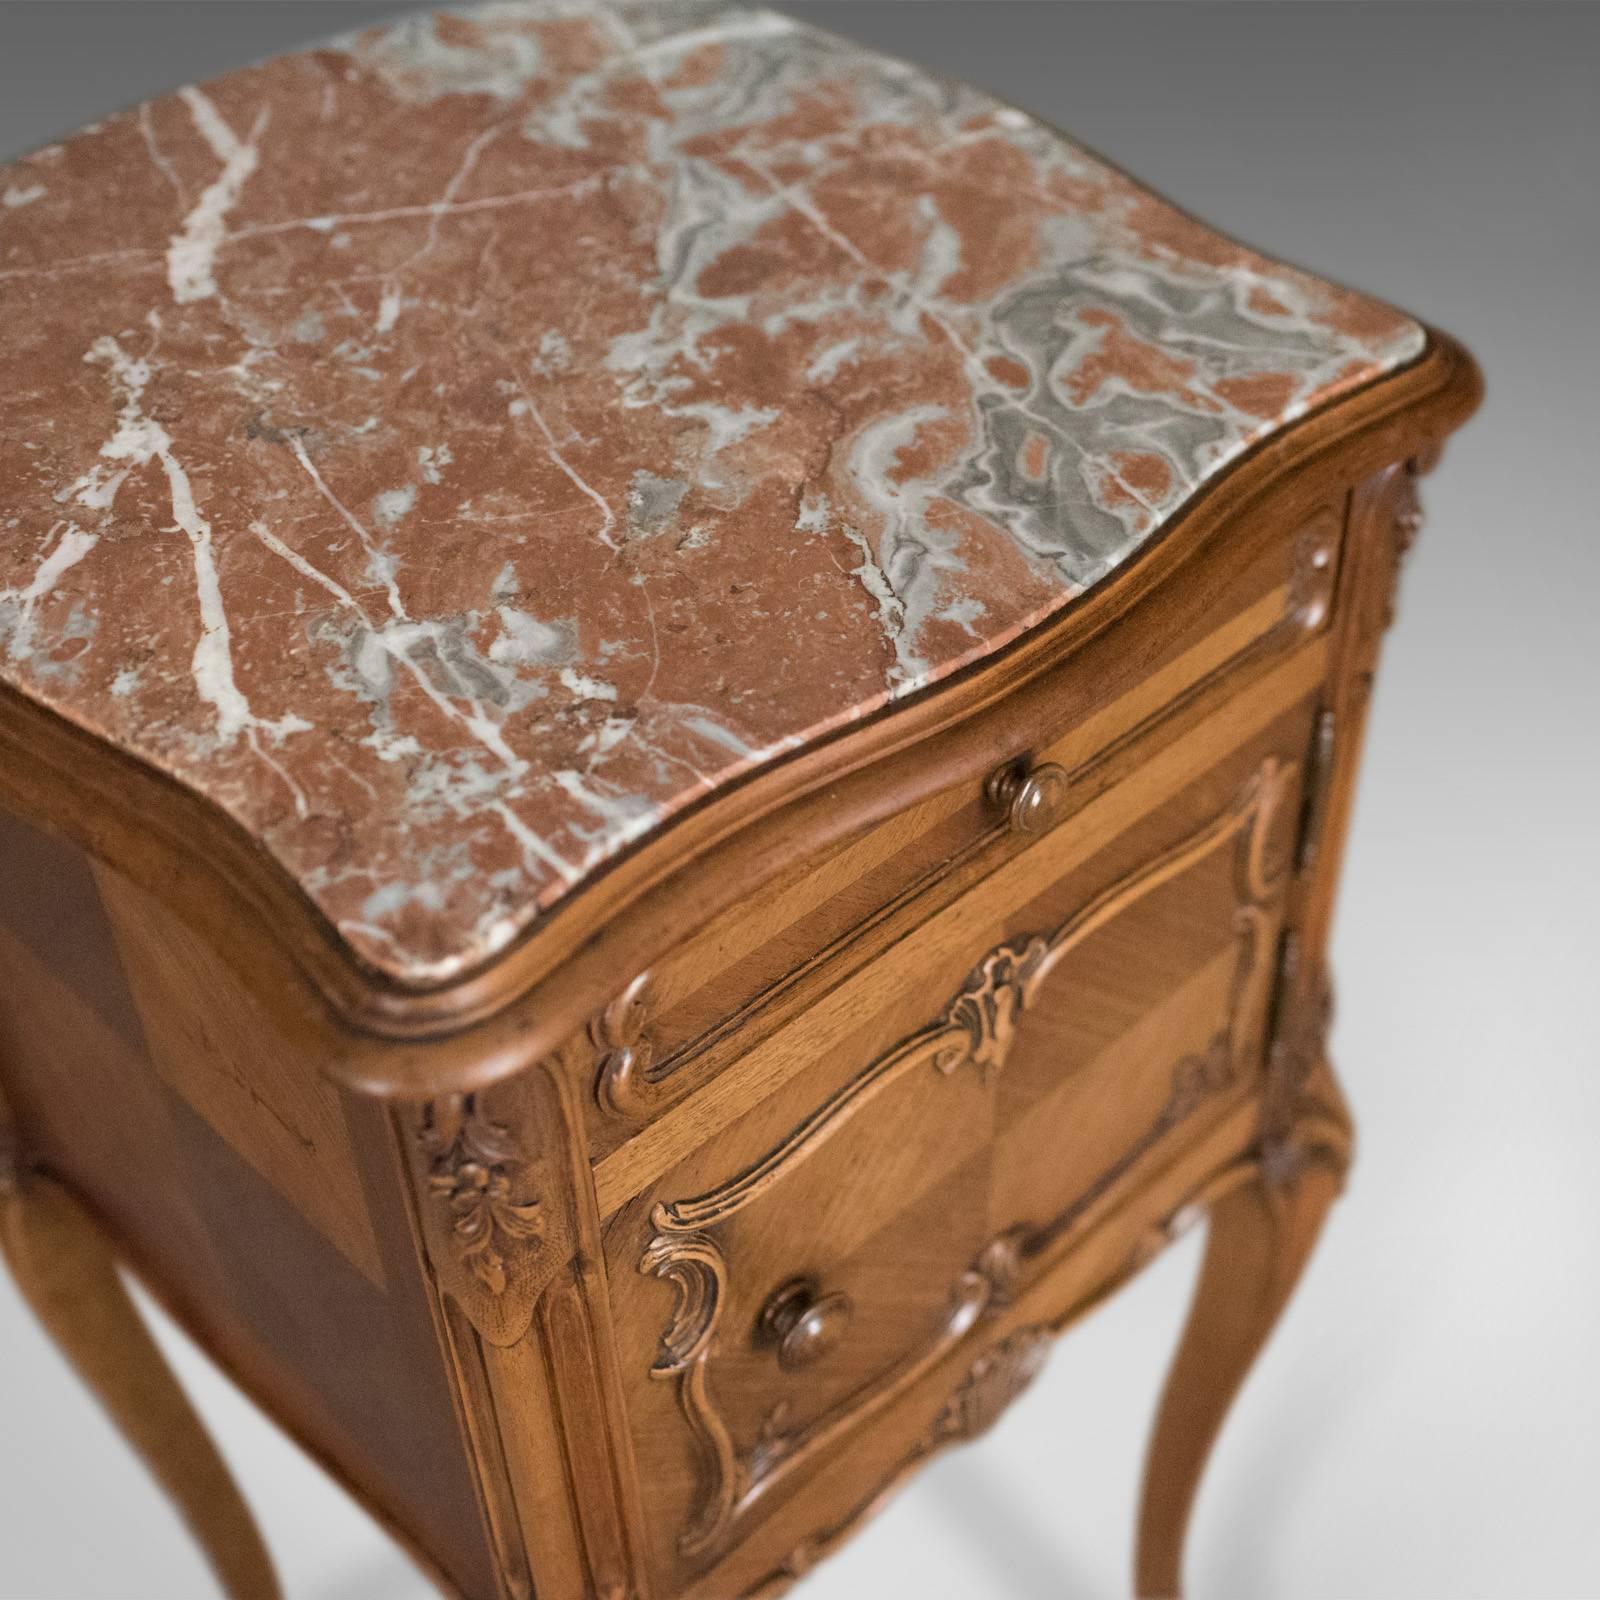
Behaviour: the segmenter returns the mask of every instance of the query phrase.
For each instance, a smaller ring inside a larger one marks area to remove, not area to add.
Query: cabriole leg
[[[59,1181],[38,1172],[0,1170],[0,1247],[22,1293],[47,1331],[175,1504],[231,1600],[280,1600],[281,1592],[263,1540],[232,1477],[145,1326],[120,1277],[103,1231],[85,1207]],[[0,1141],[7,1131],[0,1117]]]
[[[1293,1290],[1342,1183],[1345,1156],[1340,1148],[1295,1146],[1268,1156],[1211,1206],[1205,1256],[1190,1315],[1167,1381],[1147,1458],[1137,1540],[1136,1593],[1140,1600],[1172,1600],[1180,1594],[1184,1535],[1205,1462],[1232,1401]]]

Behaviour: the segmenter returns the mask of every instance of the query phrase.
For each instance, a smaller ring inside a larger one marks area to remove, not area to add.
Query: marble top
[[[1207,481],[1274,428],[1420,354],[1425,334],[1394,310],[1270,261],[1199,224],[1018,110],[761,9],[539,0],[403,20],[145,103],[0,170],[0,679],[221,806],[277,859],[364,962],[404,985],[435,984],[481,964],[623,850],[708,791],[1003,647],[1124,563]]]

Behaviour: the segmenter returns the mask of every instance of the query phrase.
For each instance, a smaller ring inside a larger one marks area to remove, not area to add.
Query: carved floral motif
[[[431,1162],[427,1178],[427,1191],[451,1215],[450,1233],[462,1263],[490,1294],[500,1296],[507,1287],[506,1248],[541,1236],[538,1201],[519,1192],[522,1156],[507,1132],[480,1112],[475,1095],[465,1094],[434,1101],[426,1109],[418,1135],[419,1146]]]

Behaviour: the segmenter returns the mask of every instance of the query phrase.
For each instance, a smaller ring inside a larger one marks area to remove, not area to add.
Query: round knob
[[[821,1294],[812,1280],[796,1279],[780,1287],[769,1299],[760,1316],[760,1332],[777,1346],[779,1364],[787,1370],[800,1369],[821,1359],[835,1348],[850,1324],[853,1308],[850,1298],[841,1292]]]
[[[1000,770],[990,780],[989,791],[993,799],[1006,809],[1008,824],[1014,831],[1029,836],[1041,835],[1054,825],[1065,803],[1070,786],[1069,775],[1064,768],[1054,763],[1045,763],[1030,769],[1013,762]]]

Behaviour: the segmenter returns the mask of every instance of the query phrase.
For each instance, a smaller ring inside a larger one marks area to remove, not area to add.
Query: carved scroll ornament
[[[590,1024],[590,1035],[598,1055],[595,1095],[600,1107],[615,1115],[632,1118],[639,1116],[649,1109],[645,1080],[654,1059],[653,1045],[646,1029],[652,1008],[651,976],[648,972],[637,975]]]
[[[1332,611],[1339,545],[1342,528],[1340,516],[1331,509],[1325,509],[1310,520],[1298,535],[1291,572],[1285,619],[1306,632],[1315,632],[1327,619]]]
[[[672,1283],[677,1297],[651,1376],[676,1384],[680,1412],[702,1451],[702,1497],[679,1537],[680,1553],[693,1559],[721,1546],[740,1517],[776,1482],[914,1386],[979,1324],[1012,1300],[1029,1267],[1152,1146],[1214,1094],[1236,1081],[1254,1022],[1264,1011],[1271,981],[1276,909],[1286,875],[1268,859],[1275,824],[1293,787],[1294,769],[1268,757],[1228,809],[1097,895],[1053,931],[1010,940],[987,953],[933,1021],[882,1055],[752,1166],[706,1194],[656,1206],[640,1271]],[[1004,1068],[1022,1017],[1050,972],[1077,946],[1144,896],[1231,844],[1235,851],[1237,959],[1226,1028],[1205,1051],[1176,1063],[1167,1100],[1145,1137],[1063,1213],[1037,1229],[1011,1228],[991,1241],[954,1283],[945,1315],[930,1341],[804,1427],[786,1433],[776,1414],[753,1449],[741,1452],[713,1396],[708,1368],[728,1297],[729,1268],[714,1231],[803,1163],[906,1073],[931,1067],[945,1076],[971,1066],[986,1078]],[[1031,1370],[1018,1346],[1015,1362],[978,1367],[942,1426],[950,1437],[976,1431]],[[1042,1359],[1042,1344],[1028,1345],[1027,1361]]]

